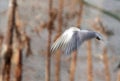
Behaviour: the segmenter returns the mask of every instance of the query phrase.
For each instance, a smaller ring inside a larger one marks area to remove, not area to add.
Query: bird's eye
[[[100,37],[97,36],[96,39],[100,40]]]

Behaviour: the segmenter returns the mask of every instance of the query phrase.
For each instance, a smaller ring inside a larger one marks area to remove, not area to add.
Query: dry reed
[[[111,78],[109,70],[109,60],[107,54],[107,48],[106,45],[103,49],[103,57],[104,69],[106,81],[110,81]],[[107,35],[105,27],[104,25],[100,19],[101,18],[96,18],[94,25],[93,23],[93,28],[97,31],[98,31],[103,34],[107,39],[108,35],[108,33]]]
[[[78,16],[77,23],[77,27],[80,27],[81,22],[82,18],[83,9],[84,5],[83,0],[79,0],[79,5]]]
[[[14,75],[13,81],[21,81],[22,79],[22,51],[20,47],[19,48],[20,43],[17,41],[16,40],[15,46],[13,50],[12,64],[13,65]]]
[[[88,69],[87,67],[88,71],[87,69],[88,73],[88,81],[93,81],[93,73],[92,60],[92,47],[91,46],[92,44],[90,40],[87,42],[87,57]]]
[[[11,63],[12,51],[13,37],[13,30],[15,26],[15,16],[16,8],[17,4],[16,6],[16,0],[10,0],[9,3],[8,19],[8,25],[7,32],[4,39],[4,46],[2,50],[2,52],[4,56],[4,61],[2,69],[3,68],[2,72],[3,70],[2,74],[3,72],[2,77],[3,81],[10,81],[10,75]]]
[[[73,52],[72,55],[70,67],[70,81],[74,81],[75,77],[76,66],[77,58],[77,50]],[[79,3],[80,8],[79,6],[78,16],[77,23],[77,27],[80,27],[81,22],[82,18],[83,7],[83,3],[82,0],[80,0],[80,5]],[[75,5],[76,0],[73,0],[72,8],[76,6]],[[71,1],[71,3],[72,3],[72,2]]]
[[[71,8],[70,14],[73,14],[75,12],[75,8],[74,10],[76,4],[76,0],[70,0],[71,4],[70,2],[71,6],[70,4],[70,10]]]
[[[104,69],[106,81],[110,81],[110,75],[109,66],[109,62],[108,64],[109,60],[107,54],[107,49],[108,48],[104,47],[103,52],[103,57]]]
[[[63,20],[62,17],[63,10],[64,0],[59,0],[59,4],[58,15],[58,32],[55,38],[56,39],[61,35],[62,29]],[[56,65],[55,70],[55,81],[60,81],[60,67],[61,61],[60,60],[61,56],[60,52],[61,54],[60,50],[58,50],[56,56],[55,67]]]
[[[14,81],[21,81],[22,79],[22,53],[21,42],[22,44],[21,39],[21,34],[19,29],[19,25],[16,25],[15,28],[15,33],[14,37],[15,41],[14,39],[14,43],[13,47],[14,45],[13,50],[13,56],[12,60],[13,64],[14,68],[13,66],[14,70]]]
[[[74,51],[72,54],[71,62],[70,67],[70,81],[74,81],[75,77],[76,66],[77,58],[77,51]]]
[[[120,81],[120,70],[118,70],[117,77],[117,81]]]
[[[52,12],[52,6],[53,0],[49,0],[49,13],[48,11],[49,15],[48,30],[48,41],[47,50],[46,59],[46,63],[45,72],[46,70],[45,75],[45,81],[50,81],[50,60],[51,62],[50,57],[51,57],[50,50],[51,41],[52,29],[53,25]]]

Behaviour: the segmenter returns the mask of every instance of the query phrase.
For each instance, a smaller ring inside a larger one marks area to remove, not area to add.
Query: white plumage
[[[53,43],[53,44],[51,48],[51,53],[54,54],[57,49],[62,48],[66,54],[70,54],[71,52],[75,50],[79,47],[80,47],[81,44],[86,40],[92,39],[93,38],[97,38],[99,40],[103,39],[102,38],[102,37],[99,33],[92,31],[84,30],[80,30],[80,29],[76,27],[72,27],[68,29]]]

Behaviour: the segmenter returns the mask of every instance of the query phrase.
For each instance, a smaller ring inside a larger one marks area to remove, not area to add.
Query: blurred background
[[[14,64],[12,63],[11,67],[10,80],[13,81],[120,81],[120,79],[116,76],[119,76],[119,70],[115,71],[116,68],[120,61],[120,47],[119,43],[120,39],[119,34],[120,36],[120,0],[15,0],[17,4],[15,19],[16,19],[15,22],[19,30],[20,34],[19,36],[23,43],[19,44],[25,44],[21,47],[22,53],[22,59],[20,59],[22,69],[20,73],[18,72],[16,73],[21,75],[21,79],[14,79],[14,77],[18,77],[13,74],[14,70],[12,67],[14,68]],[[93,30],[99,32],[104,36],[105,40],[106,46],[103,47],[100,42],[93,39],[91,41],[87,42],[84,43],[77,52],[77,57],[76,59],[74,55],[65,55],[60,52],[60,55],[52,56],[50,58],[50,47],[53,43],[57,36],[58,37],[63,32],[71,26],[76,26],[81,28],[79,29],[84,29]],[[13,0],[0,0],[0,46],[2,52],[4,45],[4,40],[6,36],[9,25],[9,16],[10,5],[11,1],[15,1]],[[3,74],[3,68],[2,66],[1,68],[1,76],[0,74],[1,81],[10,81],[8,80],[2,80]],[[13,54],[11,59],[11,60],[15,58]],[[73,67],[73,70],[69,69]],[[11,44],[14,45],[14,42]],[[1,67],[2,63],[1,61]],[[73,66],[72,64],[73,61]]]

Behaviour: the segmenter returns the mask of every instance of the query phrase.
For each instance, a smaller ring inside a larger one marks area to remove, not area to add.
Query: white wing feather
[[[65,47],[71,39],[74,32],[70,29],[69,29],[65,31],[54,43],[51,48],[51,53],[55,54],[53,53],[58,49],[62,47]]]

